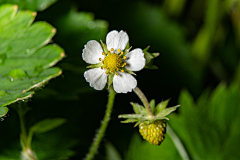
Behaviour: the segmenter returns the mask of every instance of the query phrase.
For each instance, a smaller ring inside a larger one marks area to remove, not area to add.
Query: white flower
[[[112,31],[107,34],[106,39],[106,43],[107,47],[102,46],[98,41],[92,40],[88,42],[83,50],[82,56],[84,61],[90,64],[93,64],[99,68],[90,69],[83,74],[87,82],[89,82],[91,87],[95,88],[97,90],[102,90],[105,86],[109,80],[110,85],[113,81],[113,86],[114,90],[118,93],[125,93],[130,92],[137,86],[137,82],[135,78],[129,73],[134,73],[130,71],[138,71],[144,68],[146,61],[142,49],[138,48],[133,50],[129,53],[129,49],[126,49],[127,43],[128,45],[129,38],[126,32],[122,31],[118,32],[119,31]]]

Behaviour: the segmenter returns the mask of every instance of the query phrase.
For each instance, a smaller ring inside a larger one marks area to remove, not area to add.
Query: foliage
[[[146,141],[143,141],[139,135],[138,134],[134,134],[130,143],[127,155],[126,156],[125,160],[147,160],[145,159],[153,160],[158,159],[167,160],[172,159],[177,160],[181,160],[181,158],[179,154],[175,148],[173,143],[170,137],[167,134],[166,138],[163,143],[159,146],[155,146],[150,144]]]
[[[199,97],[195,103],[192,96],[186,91],[182,91],[178,102],[182,104],[182,106],[179,111],[179,115],[175,115],[171,116],[170,124],[181,139],[189,153],[192,159],[234,159],[240,156],[239,152],[236,148],[240,147],[240,140],[239,136],[240,132],[236,126],[239,126],[240,119],[238,115],[240,111],[240,101],[238,97],[240,96],[240,90],[238,85],[233,84],[228,87],[223,83],[220,83],[210,96],[208,89]]]
[[[193,97],[184,89],[180,95],[179,102],[182,106],[179,110],[179,114],[171,114],[169,123],[179,137],[191,159],[230,159],[235,159],[240,156],[237,148],[239,148],[240,140],[239,136],[240,132],[236,126],[239,126],[240,120],[238,114],[240,111],[240,101],[238,97],[240,96],[240,89],[238,85],[234,84],[228,87],[222,82],[210,95],[207,89],[194,103]],[[170,142],[172,137],[167,136],[164,142],[158,147],[153,146],[141,140],[139,136],[135,135],[131,141],[126,159],[132,159],[130,160],[141,159],[181,159],[178,153],[177,146]]]
[[[37,11],[41,11],[45,9],[57,1],[58,0],[0,0],[0,4],[8,3],[9,4],[14,4],[18,5],[20,9],[25,9]]]
[[[106,140],[112,142],[106,144],[106,148],[101,146],[95,159],[132,159],[183,159],[179,148],[186,151],[190,159],[196,160],[203,159],[239,159],[238,147],[240,143],[238,130],[240,121],[238,117],[239,112],[240,60],[239,50],[240,34],[240,3],[236,0],[214,0],[210,1],[196,0],[166,0],[158,1],[134,0],[110,1],[106,0],[80,1],[70,0],[66,1],[48,0],[0,0],[0,4],[8,3],[5,9],[0,11],[0,25],[0,115],[1,140],[0,159],[19,159],[21,150],[19,142],[19,121],[15,112],[6,105],[13,105],[34,95],[27,103],[32,110],[26,114],[26,125],[28,130],[40,121],[54,117],[62,117],[67,122],[60,127],[46,133],[34,134],[32,144],[32,148],[40,159],[82,159],[87,152],[104,113],[107,93],[95,91],[85,82],[83,75],[86,66],[81,57],[82,50],[89,39],[104,40],[108,30],[125,30],[129,35],[131,45],[141,48],[151,45],[145,54],[150,68],[158,67],[157,71],[145,69],[137,74],[138,85],[144,92],[149,99],[155,99],[157,103],[171,96],[170,106],[177,104],[177,97],[181,106],[174,115],[169,116],[168,124],[174,132],[182,145],[178,148],[168,129],[166,138],[160,146],[154,146],[142,140],[138,134],[133,134],[136,130],[132,124],[121,124],[117,116],[124,113],[131,113],[132,109],[128,103],[132,101],[136,102],[135,96],[130,93],[126,95],[118,94],[115,101],[113,112],[105,137]],[[48,42],[60,44],[67,56],[57,64],[59,68],[51,67],[62,58],[63,50],[56,45],[50,44],[45,46]],[[63,75],[58,78],[51,80],[47,86],[43,87],[49,79],[59,75],[60,67],[63,71]],[[25,34],[29,32],[29,29],[37,38]],[[15,38],[22,36],[29,37],[21,40]],[[160,52],[160,56],[156,57],[156,52]],[[152,100],[150,106],[156,106]],[[36,17],[36,12],[23,10],[39,11]],[[13,56],[21,56],[22,60]],[[12,19],[11,24],[6,21]],[[57,35],[53,36],[57,28]],[[35,18],[35,23],[31,24]],[[18,5],[18,9],[14,5]]]
[[[52,26],[45,22],[37,22],[32,25],[31,24],[36,16],[36,12],[28,11],[29,12],[21,11],[17,12],[17,5],[2,5],[0,9],[0,25],[1,29],[0,34],[0,40],[1,42],[0,46],[1,54],[0,53],[1,60],[0,71],[1,81],[0,85],[1,91],[0,107],[6,106],[17,101],[26,99],[32,96],[33,92],[32,89],[41,87],[48,81],[53,78],[60,75],[62,73],[60,69],[56,67],[51,67],[64,57],[64,51],[60,47],[54,44],[50,44],[45,46],[52,38],[56,31]],[[5,114],[1,113],[1,114],[2,116],[6,114],[8,110],[6,110]],[[1,112],[4,110],[1,108]]]

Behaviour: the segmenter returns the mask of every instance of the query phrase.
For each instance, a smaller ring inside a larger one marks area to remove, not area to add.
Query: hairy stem
[[[104,118],[100,127],[100,128],[97,133],[95,137],[88,153],[85,159],[86,160],[92,160],[94,157],[97,151],[101,141],[105,133],[107,127],[110,120],[110,118],[113,106],[116,93],[111,86],[109,89],[109,95],[107,107]]]
[[[141,100],[145,107],[145,109],[146,107],[150,116],[154,117],[154,116],[151,109],[148,101],[146,97],[142,91],[137,87],[135,88],[133,89],[135,90],[133,90]]]

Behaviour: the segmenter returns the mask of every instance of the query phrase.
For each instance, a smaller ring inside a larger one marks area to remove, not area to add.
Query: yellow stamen
[[[124,72],[124,70],[121,70],[121,72]]]
[[[126,59],[126,56],[124,56],[123,59]]]
[[[116,73],[117,76],[120,74]]]
[[[123,53],[125,52],[121,51],[121,55],[125,54]]]
[[[112,49],[111,47],[111,51],[114,51],[113,47]]]
[[[106,52],[109,54],[110,52],[111,51]]]
[[[120,49],[116,50],[119,52],[122,50]]]
[[[105,55],[104,51],[102,54],[103,55]]]
[[[126,63],[125,61],[124,66],[128,64]]]
[[[99,58],[99,62],[100,61],[103,59]]]
[[[103,69],[103,67],[100,68]]]
[[[116,71],[119,71],[119,68],[117,68]]]
[[[107,71],[104,73],[108,74],[110,72]]]

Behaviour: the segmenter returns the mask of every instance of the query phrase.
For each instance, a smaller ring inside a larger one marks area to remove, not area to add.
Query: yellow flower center
[[[102,61],[102,64],[101,69],[106,69],[106,74],[108,74],[110,72],[115,73],[116,75],[120,75],[116,72],[119,71],[124,72],[124,67],[128,64],[122,60],[125,60],[126,58],[126,56],[123,56],[123,51],[119,50],[121,49],[116,50],[120,53],[113,53],[113,49],[114,50],[112,47],[111,51],[109,51],[106,53],[103,52],[102,55],[106,56],[105,57],[103,60],[100,58],[99,57],[99,61]]]
[[[105,57],[104,62],[104,67],[108,69],[113,72],[114,72],[121,67],[122,62],[122,58],[120,58],[120,56],[116,54],[109,54],[109,55]]]

